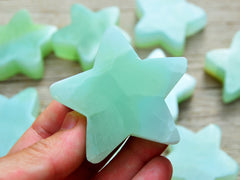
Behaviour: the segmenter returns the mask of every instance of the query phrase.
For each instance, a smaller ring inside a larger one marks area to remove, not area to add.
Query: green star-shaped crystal
[[[11,148],[22,135],[31,125],[34,121],[38,114],[39,110],[39,104],[38,95],[36,89],[32,88],[28,88],[9,99],[4,96],[0,95],[0,150],[0,157],[6,155]]]
[[[179,56],[183,54],[185,42],[185,38],[193,35],[205,27],[206,23],[206,13],[200,8],[184,0],[169,0],[165,1],[161,0],[137,0],[137,14],[139,18],[141,18],[135,29],[135,42],[136,46],[141,48],[155,46],[160,45],[168,52],[175,56]]]
[[[225,152],[220,149],[221,139],[221,131],[219,127],[215,125],[209,125],[197,133],[196,134],[189,130],[183,127],[179,126],[178,129],[181,137],[181,141],[176,145],[171,146],[171,151],[168,157],[172,163],[173,167],[173,180],[215,180],[219,179],[224,180],[236,180],[238,175],[238,164],[229,156]]]
[[[239,84],[240,76],[240,70],[239,72],[240,66],[240,30],[235,36],[231,45],[230,49],[223,49],[215,50],[208,52],[206,56],[205,67],[206,72],[215,77],[219,80],[223,82],[224,86],[223,91],[223,100],[226,104],[233,101],[240,97],[240,82]]]
[[[34,24],[31,19],[29,14],[26,10],[22,10],[17,12],[8,24],[4,26],[0,26],[0,81],[5,80],[18,73],[21,73],[34,79],[39,79],[43,77],[44,67],[42,58],[49,54],[52,50],[51,41],[50,41],[52,34],[56,31],[56,27],[43,25]]]
[[[168,95],[165,100],[167,104],[173,118],[176,121],[178,117],[179,112],[178,103],[180,103],[186,100],[191,97],[194,91],[196,84],[196,80],[190,75],[186,73],[183,76],[174,87]],[[150,58],[162,58],[166,57],[165,53],[160,49],[156,49],[147,57]]]
[[[104,33],[108,28],[117,24],[119,17],[119,8],[115,7],[106,8],[97,12],[93,12],[85,7],[78,4],[72,5],[71,16],[72,20],[71,24],[61,29],[56,33],[54,35],[52,40],[53,44],[54,52],[58,57],[70,60],[78,60],[81,65],[83,70],[87,70],[92,68],[99,46],[101,40]]]
[[[103,37],[95,62],[93,69],[84,72],[53,84],[50,89],[53,97],[58,101],[80,113],[84,114],[87,118],[87,132],[86,147],[87,159],[94,163],[100,162],[102,160],[129,135],[131,135],[157,142],[169,144],[178,142],[179,138],[178,134],[175,128],[174,122],[164,100],[169,92],[185,72],[187,67],[187,62],[185,58],[167,58],[167,60],[157,59],[149,59],[142,61],[138,56],[120,31],[116,28],[110,28]]]

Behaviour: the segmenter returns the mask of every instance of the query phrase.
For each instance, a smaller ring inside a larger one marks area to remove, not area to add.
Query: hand
[[[108,159],[98,164],[92,164],[87,161],[85,149],[86,143],[86,118],[78,113],[66,107],[55,101],[53,101],[19,140],[10,151],[7,156],[0,158],[0,179],[16,179],[20,180],[31,179],[37,180],[42,179],[46,180],[59,179],[115,179],[113,180],[122,179],[148,179],[152,180],[157,179],[167,180],[171,179],[172,169],[170,162],[165,158],[159,155],[165,150],[166,145],[156,143],[137,138],[131,137],[120,152],[102,171],[98,172]]]

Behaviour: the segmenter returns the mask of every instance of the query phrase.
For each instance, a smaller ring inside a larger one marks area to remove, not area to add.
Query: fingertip
[[[40,114],[32,125],[32,129],[43,139],[48,137],[57,132],[60,128],[67,113],[73,110],[71,110],[71,109],[58,102],[54,100],[53,100],[45,110]]]
[[[171,180],[172,174],[173,169],[172,166],[171,162],[165,157],[161,156],[157,156],[150,161],[137,173],[133,179],[136,180],[142,180],[140,179],[149,180],[160,180],[158,179],[165,180]]]
[[[165,173],[165,178],[166,180],[168,179],[170,180],[172,176],[173,170],[172,164],[171,164],[170,160],[163,156],[158,157],[154,158],[152,163],[154,164],[155,162],[157,167],[158,165],[159,169],[162,169],[161,172],[165,172],[164,175]]]
[[[58,102],[54,100],[48,105],[48,106],[36,119],[32,125],[22,136],[15,144],[9,152],[8,154],[15,153],[34,144],[35,143],[52,135],[57,132],[60,128],[67,113],[73,110],[71,110],[71,109]]]
[[[49,108],[50,107],[53,109],[62,109],[60,110],[68,112],[72,111],[72,109],[66,106],[55,100],[54,100],[49,104]]]
[[[78,145],[76,146],[81,147],[82,154],[82,156],[83,154],[85,159],[86,133],[86,126],[87,122],[86,117],[81,114],[74,111],[70,111],[72,112],[68,112],[63,122],[61,129],[63,131],[68,131],[70,132],[66,133],[65,134],[64,140],[66,145],[70,147],[73,147],[73,144]],[[76,148],[77,153],[78,152],[80,148]]]
[[[86,126],[86,117],[79,113],[75,111],[70,111],[72,112],[68,112],[62,124],[61,129],[63,130],[67,130],[72,128],[75,127],[76,124],[79,123],[82,125],[80,126]]]

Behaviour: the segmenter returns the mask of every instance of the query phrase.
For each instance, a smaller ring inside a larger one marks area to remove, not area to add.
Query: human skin
[[[105,180],[112,179],[116,180],[121,179],[127,180],[129,179],[142,180],[170,180],[172,173],[172,167],[170,162],[164,157],[159,155],[168,147],[165,145],[149,141],[134,137],[130,137],[127,142],[118,154],[103,170],[99,171],[108,160],[110,156],[98,164],[92,164],[86,160],[86,126],[87,122],[84,116],[68,108],[54,100],[39,116],[32,125],[17,142],[6,156],[0,158],[0,179],[13,179],[24,180],[33,179],[38,180],[67,179],[71,180],[78,179],[86,180],[84,179]]]

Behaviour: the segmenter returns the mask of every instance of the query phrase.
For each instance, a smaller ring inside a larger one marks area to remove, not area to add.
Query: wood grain
[[[184,56],[188,59],[189,65],[188,72],[197,79],[197,86],[193,97],[180,105],[180,115],[178,123],[196,131],[211,123],[219,125],[222,129],[222,149],[239,162],[240,164],[240,100],[227,105],[222,103],[221,97],[222,91],[222,85],[214,79],[205,74],[203,70],[205,55],[207,51],[220,48],[228,48],[234,35],[240,28],[240,0],[200,0],[191,0],[194,4],[198,5],[206,10],[208,17],[208,25],[204,30],[194,36],[187,39]],[[52,24],[62,28],[70,22],[70,8],[73,3],[81,3],[95,10],[105,7],[115,5],[119,6],[121,10],[120,26],[128,32],[133,38],[134,27],[137,21],[135,14],[135,4],[134,0],[94,0],[82,1],[68,0],[62,1],[54,0],[50,1],[46,0],[37,1],[25,0],[0,0],[0,24],[6,24],[17,10],[24,8],[28,9],[36,22],[47,24]],[[49,93],[49,86],[54,82],[77,73],[81,72],[80,66],[75,62],[60,60],[52,54],[45,59],[45,77],[40,81],[33,81],[26,77],[20,75],[0,83],[0,94],[10,97],[29,86],[36,87],[39,93],[42,109],[43,110],[52,99]],[[137,49],[136,50],[141,58],[145,58],[152,49],[143,50]]]

